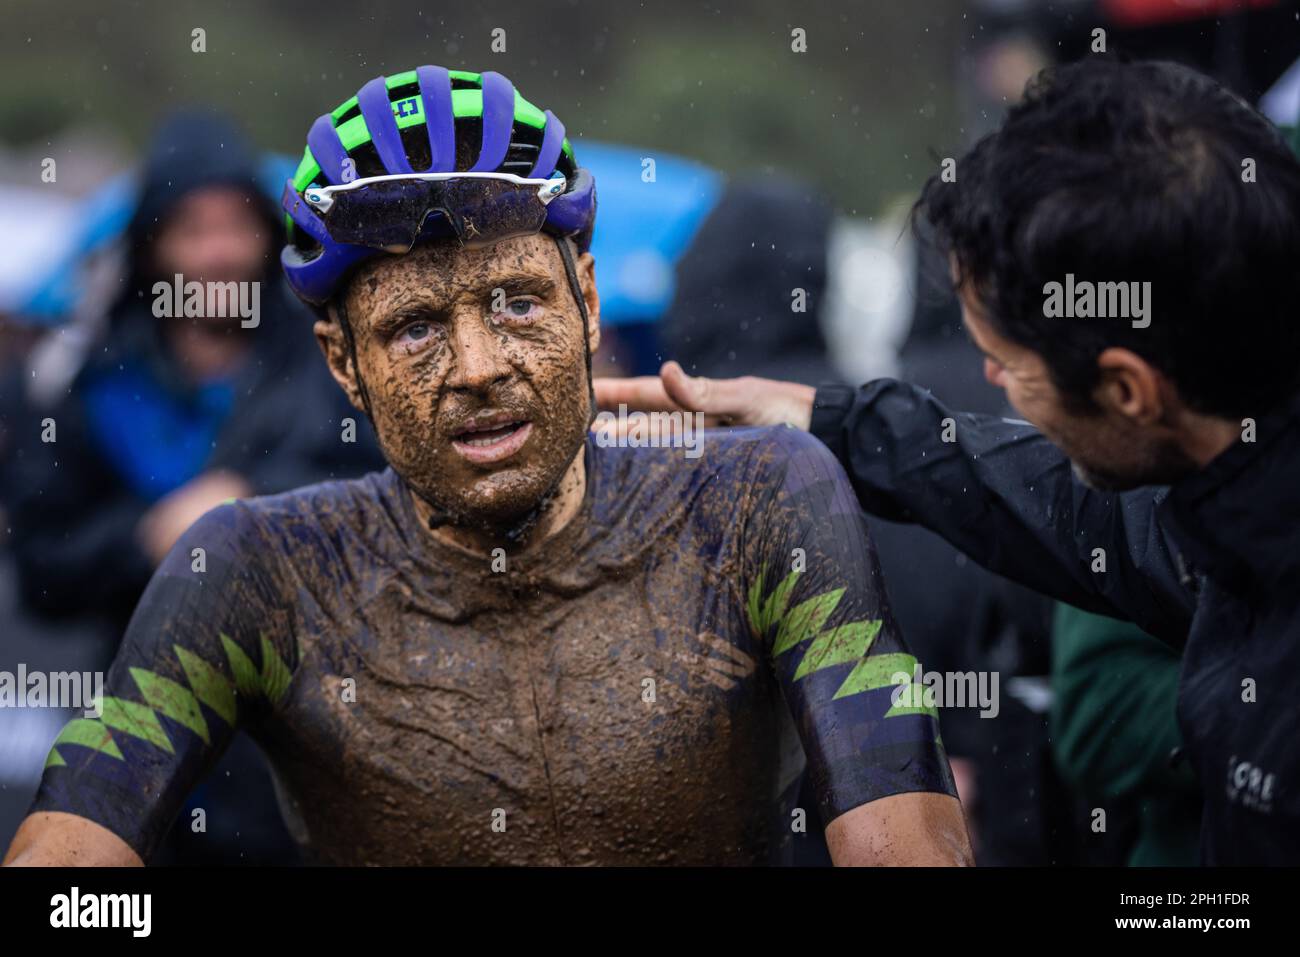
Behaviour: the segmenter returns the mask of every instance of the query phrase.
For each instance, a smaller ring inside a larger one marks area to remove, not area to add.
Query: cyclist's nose
[[[449,388],[467,391],[484,392],[494,384],[510,375],[511,367],[506,358],[501,338],[490,330],[480,311],[466,308],[457,312],[452,318],[450,331],[451,367],[444,384]]]

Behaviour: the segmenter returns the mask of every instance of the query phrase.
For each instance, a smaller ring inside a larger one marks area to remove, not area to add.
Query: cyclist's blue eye
[[[538,303],[530,298],[515,298],[506,302],[500,313],[499,320],[509,321],[524,320],[531,320],[537,317]]]

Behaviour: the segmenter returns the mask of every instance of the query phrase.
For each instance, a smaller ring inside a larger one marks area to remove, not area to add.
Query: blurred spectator
[[[311,332],[312,318],[284,288],[277,256],[284,240],[274,205],[259,187],[257,161],[238,130],[220,116],[196,110],[178,114],[160,128],[149,150],[126,240],[126,257],[101,320],[50,332],[31,360],[28,389],[6,389],[14,550],[22,599],[36,614],[54,619],[89,616],[102,621],[108,638],[84,667],[105,668],[129,616],[160,558],[196,518],[225,499],[275,492],[335,477],[352,477],[383,466],[367,420],[350,407],[328,372]],[[297,855],[279,817],[270,777],[253,743],[241,736],[190,798],[207,812],[207,833],[193,834],[183,813],[159,861],[176,863],[290,863]],[[244,328],[241,316],[155,317],[155,282],[258,283],[256,324]]]
[[[342,441],[344,417],[358,418],[329,376],[310,333],[311,318],[286,295],[279,274],[280,224],[268,199],[257,189],[255,161],[236,129],[217,116],[194,112],[177,115],[160,130],[150,150],[135,214],[128,229],[128,267],[115,302],[109,308],[105,337],[51,408],[30,408],[15,451],[18,486],[14,535],[22,595],[31,608],[51,617],[87,613],[105,616],[120,631],[157,562],[184,529],[203,512],[227,498],[274,492],[335,476],[357,474],[381,464],[363,420],[358,424],[356,444]],[[258,325],[243,329],[240,318],[155,318],[153,286],[158,280],[171,284],[178,274],[186,281],[261,283]],[[52,420],[56,442],[39,441],[46,419]]]
[[[809,384],[840,379],[829,360],[820,317],[828,282],[828,252],[833,216],[831,207],[805,183],[775,177],[730,182],[696,234],[678,269],[676,293],[662,321],[661,341],[667,353],[691,373],[720,377],[747,375],[778,377]]]
[[[596,376],[655,374],[662,362],[659,337],[660,321],[674,294],[686,249],[715,205],[724,186],[723,177],[712,168],[656,149],[651,179],[645,150],[582,139],[574,146],[599,185],[600,226],[594,233],[591,250],[595,259],[601,302],[601,345],[593,360]]]

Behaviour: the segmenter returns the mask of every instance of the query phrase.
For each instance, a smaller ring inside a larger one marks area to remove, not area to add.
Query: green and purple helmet
[[[282,194],[289,240],[280,257],[289,284],[303,301],[319,306],[329,301],[355,266],[375,256],[408,248],[416,241],[458,236],[464,242],[466,229],[485,239],[541,230],[556,236],[573,238],[580,252],[589,249],[596,208],[594,179],[577,163],[561,122],[549,111],[543,112],[519,95],[509,80],[495,72],[473,73],[423,65],[415,70],[369,81],[357,95],[316,120],[309,132],[303,160]],[[479,227],[496,219],[501,222],[496,231]]]

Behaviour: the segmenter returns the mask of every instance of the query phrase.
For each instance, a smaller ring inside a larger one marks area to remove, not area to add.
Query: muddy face
[[[567,280],[561,255],[550,237],[536,234],[477,249],[439,244],[418,247],[408,255],[377,258],[359,269],[342,296],[356,344],[357,370],[353,370],[338,322],[318,324],[317,333],[336,377],[358,407],[363,407],[362,386],[385,458],[421,498],[443,512],[448,524],[491,534],[516,526],[560,489],[575,486],[572,475],[591,417],[584,336],[594,352],[598,344],[598,308],[591,255],[581,256],[575,264],[590,316],[586,329]]]

